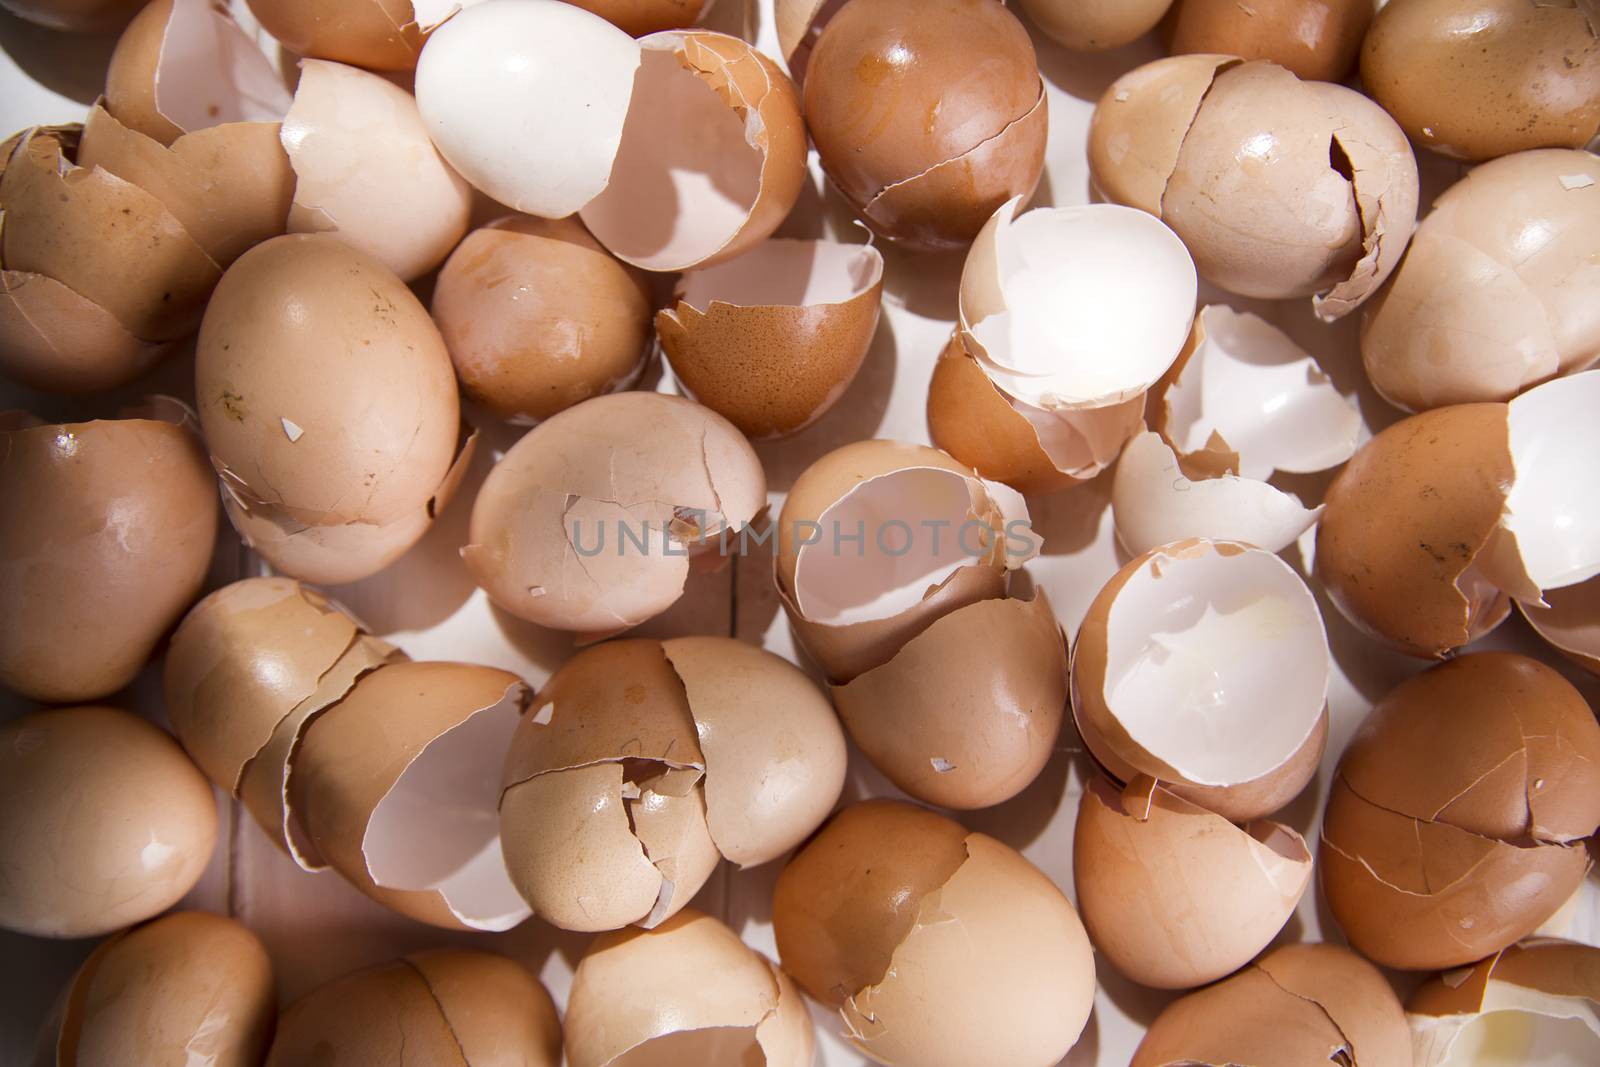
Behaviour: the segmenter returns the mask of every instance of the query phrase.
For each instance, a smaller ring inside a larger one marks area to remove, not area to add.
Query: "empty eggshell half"
[[[1584,369],[1600,358],[1600,266],[1592,254],[1600,239],[1600,159],[1586,151],[1551,149],[1509,155],[1476,168],[1440,196],[1422,222],[1392,282],[1367,306],[1362,321],[1361,350],[1366,371],[1376,389],[1391,403],[1410,411],[1466,402],[1508,400],[1538,381]]]
[[[1547,642],[1589,673],[1600,676],[1600,576],[1577,584],[1545,592],[1543,606],[1519,600],[1517,606],[1533,629]]]
[[[1583,1064],[1596,1061],[1600,1049],[1600,948],[1556,939],[1533,939],[1509,948],[1469,968],[1439,974],[1413,993],[1406,1006],[1417,1067],[1507,1067],[1521,1063]]]
[[[1067,658],[1065,641],[1045,594],[1039,590],[1030,601],[1000,598],[980,601],[944,615],[911,639],[888,661],[832,689],[840,719],[863,752],[895,785],[917,799],[951,809],[986,808],[1015,796],[1036,778],[1054,751],[1067,701]]]
[[[1140,776],[1123,791],[1098,778],[1083,791],[1074,838],[1073,866],[1078,905],[1094,945],[1124,974],[1146,987],[1177,989],[1203,985],[1229,974],[1254,958],[1282,930],[1310,883],[1313,858],[1300,834],[1277,822],[1253,822],[1243,829],[1160,788],[1152,778]]]
[[[1319,866],[1330,909],[1354,947],[1379,964],[1403,969],[1430,970],[1475,962],[1530,934],[1572,896],[1590,866],[1583,841],[1600,823],[1600,729],[1582,695],[1551,668],[1510,652],[1464,655],[1405,681],[1379,702],[1342,756],[1324,817]]]
[[[215,1067],[244,1067],[261,1062],[269,1043],[277,1007],[272,968],[266,949],[252,932],[237,921],[200,911],[181,911],[119,933],[98,946],[74,975],[42,1040],[49,1049],[38,1061],[59,1067],[118,1062],[149,1063],[204,1062]]]
[[[309,721],[295,751],[288,785],[294,808],[318,854],[357,888],[404,916],[446,928],[505,931],[527,918],[530,912],[508,876],[502,855],[497,808],[499,793],[495,773],[531,695],[521,680],[505,671],[469,664],[396,662],[363,675],[342,698]]]
[[[432,145],[412,94],[376,74],[325,60],[303,59],[294,98],[282,124],[282,144],[295,172],[293,205],[288,216],[288,230],[297,233],[328,233],[383,263],[404,281],[411,281],[439,266],[466,232],[472,205],[471,187],[442,159]]]
[[[439,949],[414,954],[333,979],[296,1000],[282,1013],[266,1064],[270,1067],[295,1067],[320,1061],[410,1066],[497,1067],[507,1062],[532,1067],[559,1067],[561,1060],[561,1024],[551,997],[540,981],[513,960],[487,952]]]
[[[1129,44],[1154,28],[1173,4],[1172,0],[1039,0],[1021,0],[1021,8],[1045,35],[1073,50],[1091,52],[1107,51]]]
[[[635,38],[665,30],[686,28],[692,25],[711,9],[714,0],[575,0],[576,5],[599,15]]]
[[[1270,952],[1237,975],[1172,1002],[1154,1021],[1133,1057],[1129,1067],[1292,1067],[1329,1063],[1361,1067],[1404,1067],[1411,1063],[1409,1036],[1403,1009],[1383,973],[1354,953],[1335,944],[1291,944]]]
[[[651,930],[628,929],[604,934],[594,940],[574,973],[565,1026],[567,1062],[573,1067],[676,1067],[683,1064],[762,1064],[766,1067],[810,1067],[815,1058],[815,1036],[803,998],[787,976],[716,919],[691,909],[680,913]]]
[[[1072,654],[1073,713],[1088,750],[1116,779],[1126,782],[1141,774],[1154,777],[1171,791],[1228,819],[1244,822],[1283,808],[1311,780],[1327,739],[1326,699],[1332,665],[1321,615],[1308,588],[1290,567],[1271,553],[1240,543],[1194,539],[1155,549],[1131,561],[1102,590],[1088,610]]]
[[[258,23],[287,49],[299,56],[330,60],[372,70],[410,72],[429,33],[456,12],[479,0],[246,0]]]
[[[870,1059],[883,1064],[915,1063],[922,1067],[964,1067],[976,1063],[1002,1063],[1019,1067],[1052,1067],[1076,1044],[1090,1013],[1095,987],[1093,953],[1082,925],[1070,902],[1046,876],[1010,847],[929,811],[899,802],[878,800],[853,805],[840,813],[790,862],[777,882],[773,908],[774,933],[784,967],[811,995],[838,1012],[847,1039]]]
[[[658,311],[655,322],[661,346],[679,383],[691,397],[727,418],[753,441],[799,432],[819,418],[845,393],[865,359],[879,320],[884,260],[873,246],[771,238],[735,259],[686,273],[677,285],[677,305]]]

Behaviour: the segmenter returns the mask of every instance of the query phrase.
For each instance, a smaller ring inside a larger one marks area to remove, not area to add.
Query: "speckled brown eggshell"
[[[1164,38],[1170,54],[1225,53],[1248,59],[1265,59],[1287,68],[1305,80],[1340,81],[1352,68],[1375,10],[1374,0],[1276,0],[1266,3],[1249,4],[1231,0],[1176,0],[1164,27]]]

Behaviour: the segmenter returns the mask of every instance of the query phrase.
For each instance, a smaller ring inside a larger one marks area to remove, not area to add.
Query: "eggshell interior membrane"
[[[767,1067],[809,1067],[815,1056],[815,1035],[802,997],[785,974],[740,941],[737,934],[715,919],[690,908],[650,931],[630,930],[604,934],[594,940],[574,975],[565,1027],[567,1060],[571,1067],[671,1067],[681,1064],[763,1064]]]
[[[1518,607],[1534,630],[1545,640],[1591,674],[1600,675],[1600,577],[1544,593],[1545,606],[1518,600]]]
[[[624,32],[594,14],[556,0],[486,0],[450,19],[430,36],[417,63],[415,89],[419,110],[436,147],[452,167],[483,193],[515,210],[558,219],[577,212],[603,191],[611,179],[643,54],[639,45]]]
[[[1154,28],[1173,4],[1172,0],[1040,0],[1022,0],[1021,6],[1036,26],[1048,36],[1069,48],[1079,51],[1096,52],[1119,48],[1132,42]]]
[[[1016,217],[1019,198],[1003,204],[975,241],[962,273],[960,313],[962,328],[980,365],[1002,391],[1034,407],[1050,409],[1099,407],[1132,399],[1157,381],[1180,352],[1191,327],[1197,283],[1193,262],[1179,237],[1150,214],[1112,205],[1036,209]]]
[[[688,271],[679,282],[678,299],[700,312],[709,311],[715,302],[744,307],[803,307],[846,303],[865,292],[882,280],[883,258],[872,245],[853,245],[821,240],[769,239],[736,260]]]

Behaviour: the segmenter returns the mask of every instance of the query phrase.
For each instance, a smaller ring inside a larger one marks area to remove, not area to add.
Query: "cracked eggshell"
[[[1291,801],[1313,777],[1327,737],[1326,700],[1332,665],[1321,615],[1308,588],[1289,566],[1269,552],[1240,543],[1195,539],[1157,548],[1131,561],[1103,588],[1086,613],[1072,656],[1073,713],[1088,750],[1111,775],[1125,783],[1138,775],[1152,776],[1177,795],[1241,823],[1270,814]],[[1195,671],[1204,673],[1205,685],[1194,685]]]
[[[1032,44],[1020,22],[1000,3],[969,3],[964,0],[868,0],[846,4],[828,19],[806,63],[805,119],[828,177],[876,233],[915,249],[948,249],[968,244],[1003,202],[1030,197],[1043,170],[1048,108]],[[992,72],[981,79],[963,76],[976,69]]]
[[[65,992],[62,1015],[45,1061],[63,1067],[80,1064],[201,1062],[211,1067],[253,1067],[261,1062],[268,1046],[276,1012],[276,996],[270,959],[258,938],[240,923],[205,911],[176,912],[116,935],[98,946],[76,973]]]
[[[60,393],[84,393],[108,390],[143,373],[165,353],[165,345],[137,340],[109,311],[51,277],[35,273],[0,269],[0,375],[28,388]]]
[[[119,31],[143,6],[143,0],[2,0],[0,7],[21,19],[55,30],[71,33],[100,34]]]
[[[538,422],[588,398],[624,388],[638,376],[647,357],[652,303],[643,276],[608,253],[576,219],[548,220],[526,215],[507,215],[469,233],[441,268],[434,287],[431,310],[445,340],[464,394],[502,420]]]
[[[1281,946],[1229,979],[1184,996],[1166,1007],[1148,1030],[1129,1067],[1302,1067],[1314,1063],[1343,1063],[1355,1067],[1408,1067],[1412,1063],[1404,1011],[1383,973],[1352,952],[1336,945],[1311,943]]]
[[[1594,1061],[1600,1051],[1600,948],[1554,939],[1533,939],[1511,947],[1467,969],[1445,972],[1416,990],[1406,1004],[1417,1067],[1464,1067],[1469,1064],[1553,1062],[1575,1064]]]
[[[797,433],[820,418],[846,392],[866,357],[879,320],[884,267],[881,254],[869,245],[847,245],[826,241],[770,239],[734,260],[686,273],[678,284],[676,305],[656,313],[656,333],[677,380],[691,397],[727,418],[754,441]]]
[[[888,662],[832,689],[839,716],[859,747],[894,784],[918,800],[952,809],[986,808],[1015,796],[1036,778],[1054,751],[1067,701],[1067,651],[1060,627],[1042,590],[1032,600],[992,599],[968,605],[940,618],[910,640]]]
[[[1531,933],[1567,900],[1590,866],[1582,841],[1600,825],[1600,729],[1582,695],[1551,668],[1512,653],[1481,653],[1459,657],[1403,682],[1375,707],[1342,757],[1324,821],[1320,867],[1330,908],[1354,946],[1380,964],[1406,969],[1436,969],[1474,962]]]
[[[472,206],[472,188],[437,154],[411,94],[377,74],[325,60],[303,59],[293,102],[282,123],[282,144],[295,173],[294,199],[287,217],[290,233],[326,233],[378,260],[405,281],[412,281],[439,266],[466,233]]]
[[[1089,1015],[1095,989],[1092,949],[1072,905],[1043,874],[1011,848],[932,812],[901,802],[874,800],[847,807],[795,856],[778,880],[773,907],[774,932],[783,965],[808,992],[839,1013],[847,1036],[858,1049],[881,1064],[911,1062],[930,1067],[990,1062],[1039,1067],[1056,1064],[1075,1043]]]
[[[822,823],[837,801],[844,782],[847,754],[843,733],[828,699],[806,674],[776,655],[738,640],[716,637],[682,637],[662,642],[662,651],[684,687],[705,764],[704,790],[708,832],[721,855],[744,868],[765,863],[794,848]]]
[[[716,919],[689,908],[650,931],[633,929],[606,933],[595,939],[574,973],[566,1024],[566,1054],[570,1067],[605,1067],[625,1063],[633,1067],[673,1067],[680,1064],[762,1063],[770,1067],[810,1067],[815,1057],[815,1036],[803,999],[788,977]]]
[[[1517,606],[1533,629],[1549,644],[1589,673],[1600,676],[1600,576],[1584,582],[1544,592],[1545,606],[1518,600]]]
[[[450,929],[506,931],[530,915],[504,867],[496,811],[499,793],[494,771],[529,699],[528,689],[514,674],[469,664],[400,662],[382,666],[357,680],[343,697],[310,720],[294,753],[288,788],[293,807],[317,853],[352,884],[382,904],[415,920]]]
[[[1510,612],[1506,595],[1487,577],[1478,561],[1497,527],[1514,474],[1509,445],[1508,408],[1502,404],[1470,404],[1437,409],[1399,421],[1362,446],[1328,488],[1317,534],[1315,572],[1332,600],[1352,623],[1372,637],[1417,657],[1440,658],[1498,626]]]
[[[133,681],[156,645],[201,591],[211,559],[217,529],[215,485],[191,428],[154,417],[0,428],[0,508],[7,517],[0,531],[0,600],[8,606],[0,627],[0,684],[17,693],[43,702],[100,699]]]
[[[540,625],[586,633],[613,633],[633,626],[669,608],[682,594],[692,555],[714,552],[725,532],[732,539],[765,505],[765,476],[753,448],[727,419],[687,399],[646,392],[626,392],[591,399],[552,416],[520,439],[490,472],[476,498],[464,559],[475,580],[503,610]]]
[[[89,706],[53,709],[19,716],[0,725],[0,860],[0,927],[35,937],[78,938],[101,935],[157,915],[184,897],[203,873],[217,840],[217,810],[209,783],[170,736],[143,719],[115,708]]]
[[[1173,0],[1049,0],[1021,0],[1021,8],[1045,35],[1073,50],[1088,52],[1108,51],[1131,43],[1153,29],[1173,5]]]
[[[412,70],[428,34],[441,23],[478,0],[246,0],[259,25],[296,55],[339,62],[371,70],[403,72]]]
[[[196,381],[200,417],[215,465],[234,504],[292,530],[299,526],[388,525],[425,509],[450,472],[456,452],[459,416],[454,376],[443,341],[424,308],[394,274],[375,259],[324,235],[287,235],[257,246],[229,268],[207,310],[198,341]]]
[[[1508,400],[1537,381],[1582,370],[1600,358],[1600,265],[1592,256],[1600,240],[1600,159],[1586,151],[1551,149],[1513,154],[1477,167],[1437,199],[1390,284],[1367,306],[1362,320],[1361,351],[1368,377],[1386,400],[1409,411],[1467,402]]]
[[[711,7],[715,0],[575,0],[575,5],[599,15],[635,38],[666,30],[687,28],[694,25]]]
[[[1275,938],[1294,911],[1311,880],[1312,856],[1300,834],[1285,825],[1258,821],[1241,828],[1160,788],[1150,777],[1141,777],[1122,791],[1097,778],[1083,792],[1074,835],[1073,865],[1078,906],[1094,944],[1122,973],[1145,986],[1168,989],[1190,988],[1212,982],[1243,966]]]
[[[443,949],[422,952],[339,977],[314,989],[289,1006],[280,1019],[266,1064],[270,1067],[294,1067],[315,1062],[389,1064],[399,1067],[491,1067],[508,1062],[532,1067],[560,1067],[561,1028],[552,999],[542,984],[519,964],[493,953]]]
[[[1581,148],[1600,132],[1600,16],[1586,0],[1547,2],[1514,0],[1396,0],[1384,6],[1366,37],[1361,56],[1361,75],[1364,86],[1419,145],[1454,158],[1478,161],[1538,147]]]
[[[1169,54],[1219,53],[1270,61],[1288,69],[1302,79],[1332,82],[1342,81],[1354,65],[1377,6],[1373,0],[1283,0],[1262,4],[1240,3],[1236,0],[1176,0],[1162,32]]]

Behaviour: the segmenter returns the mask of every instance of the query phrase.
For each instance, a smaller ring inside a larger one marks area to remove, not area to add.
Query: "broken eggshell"
[[[678,283],[676,305],[657,312],[655,323],[661,346],[678,381],[690,396],[728,419],[753,441],[796,434],[822,416],[845,393],[865,359],[878,323],[883,283],[883,257],[869,245],[845,245],[832,242],[770,239],[732,261],[686,273]]]
[[[774,934],[784,968],[809,993],[838,1014],[847,1039],[867,1057],[884,1064],[915,1063],[923,1067],[964,1067],[976,1063],[1002,1063],[1019,1067],[1051,1067],[1077,1042],[1088,1018],[1096,988],[1091,945],[1070,902],[1044,874],[1008,846],[922,808],[878,799],[843,809],[790,862],[778,880],[773,903]]]
[[[1600,577],[1544,593],[1545,606],[1518,601],[1517,606],[1533,629],[1547,642],[1573,662],[1593,675],[1600,676]]]
[[[260,26],[296,55],[334,61],[376,71],[411,71],[426,38],[441,23],[478,0],[246,0]]]
[[[1312,856],[1300,834],[1274,822],[1252,822],[1241,829],[1221,817],[1185,801],[1141,775],[1123,791],[1098,778],[1084,788],[1074,835],[1073,867],[1078,905],[1094,945],[1124,974],[1143,985],[1169,990],[1209,984],[1243,966],[1276,937],[1296,908],[1311,880]]]
[[[805,64],[805,120],[828,178],[876,233],[914,249],[950,249],[966,245],[1005,201],[1030,197],[1043,170],[1048,109],[1034,49],[1025,29],[1003,4],[940,0],[866,0],[844,4],[826,20]],[[995,72],[981,79],[962,76],[979,69]]]
[[[443,928],[502,931],[521,923],[531,913],[508,876],[502,855],[497,808],[499,792],[493,769],[501,760],[531,695],[515,674],[465,663],[389,663],[363,676],[340,699],[310,720],[294,753],[288,788],[294,811],[318,854],[358,889],[402,915]]]
[[[594,398],[554,415],[521,438],[490,472],[476,498],[464,559],[475,580],[503,610],[539,625],[590,634],[619,632],[663,612],[682,595],[693,556],[715,556],[720,538],[733,538],[765,505],[765,478],[756,452],[728,420],[686,399],[654,393],[628,392]]]
[[[711,8],[715,0],[573,0],[575,5],[599,15],[635,38],[664,30],[688,28],[698,22]]]
[[[548,220],[526,215],[506,215],[468,234],[442,267],[434,286],[431,310],[448,347],[464,394],[499,418],[517,422],[537,422],[593,396],[624,389],[640,374],[647,356],[652,302],[643,276],[608,253],[576,219]]]
[[[528,1067],[559,1067],[561,1060],[561,1023],[547,989],[519,963],[489,952],[440,949],[417,953],[333,979],[299,998],[282,1013],[266,1063],[267,1067],[296,1067],[315,1062],[472,1067],[496,1067],[510,1062]]]
[[[1088,52],[1108,51],[1132,43],[1155,27],[1173,4],[1173,0],[1042,0],[1021,0],[1020,6],[1034,24],[1047,36],[1070,49]]]
[[[920,801],[956,809],[985,808],[1010,799],[1034,781],[1054,751],[1067,701],[1067,650],[1061,630],[1042,589],[1030,600],[990,599],[962,607],[940,618],[910,640],[888,661],[831,690],[841,721],[870,761],[901,789]]]
[[[1478,653],[1459,657],[1403,682],[1376,705],[1341,758],[1323,821],[1319,867],[1330,909],[1355,948],[1383,966],[1427,971],[1472,963],[1530,934],[1571,897],[1591,864],[1582,841],[1600,825],[1600,729],[1582,695],[1551,668],[1512,653]]]
[[[574,973],[565,1027],[567,1060],[571,1067],[605,1067],[625,1063],[633,1067],[674,1067],[681,1064],[761,1063],[768,1067],[810,1067],[815,1058],[815,1035],[803,999],[787,975],[745,944],[724,924],[691,908],[651,930],[628,929],[604,934],[594,940]]]
[[[1600,358],[1600,267],[1592,252],[1600,242],[1600,159],[1586,151],[1551,149],[1512,154],[1477,167],[1439,197],[1413,237],[1409,251],[1391,281],[1364,310],[1361,334],[1362,361],[1375,388],[1391,403],[1408,411],[1479,401],[1506,401],[1541,380],[1582,370]]]
[[[1288,69],[1302,79],[1331,82],[1342,81],[1355,62],[1376,7],[1374,0],[1281,0],[1265,4],[1240,3],[1236,0],[1176,0],[1163,32],[1168,54],[1223,54],[1270,61]]]
[[[1125,783],[1146,774],[1180,797],[1241,823],[1269,815],[1291,801],[1313,777],[1327,740],[1326,698],[1332,668],[1327,640],[1317,603],[1300,577],[1274,554],[1240,543],[1194,539],[1155,549],[1131,561],[1105,586],[1087,610],[1072,655],[1072,710],[1087,749],[1113,777]],[[1198,670],[1207,680],[1197,687],[1192,680]]]

